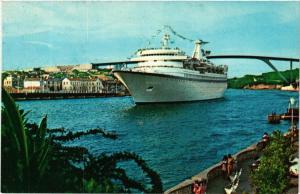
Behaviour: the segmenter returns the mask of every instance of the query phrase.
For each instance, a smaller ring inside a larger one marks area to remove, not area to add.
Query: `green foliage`
[[[85,147],[66,147],[61,142],[72,141],[86,135],[101,135],[112,140],[117,138],[116,134],[107,132],[102,129],[93,129],[82,132],[68,132],[64,129],[55,129],[51,130],[47,128],[47,117],[44,117],[39,125],[29,123],[25,117],[28,113],[19,109],[11,97],[6,91],[2,89],[2,118],[1,129],[2,150],[1,154],[2,158],[1,163],[2,177],[1,192],[8,192],[90,192],[130,192],[130,189],[136,189],[143,192],[150,193],[158,193],[162,192],[162,184],[159,175],[147,165],[145,161],[136,154],[128,152],[123,152],[108,154],[102,154],[99,156],[92,156]],[[119,163],[124,161],[133,161],[141,168],[150,181],[151,188],[147,187],[144,183],[139,182],[127,176],[126,171],[118,166]]]
[[[27,113],[20,111],[10,95],[4,90],[2,90],[2,101],[3,105],[2,110],[1,136],[2,144],[2,164],[1,168],[4,177],[3,186],[4,190],[16,192],[28,192],[33,190],[35,186],[32,182],[39,183],[40,177],[43,177],[48,161],[48,154],[50,147],[49,143],[45,136],[47,118],[44,117],[34,136],[29,136],[29,132],[25,122],[25,117]]]
[[[71,72],[75,75],[78,75],[80,73],[79,70],[75,69]]]
[[[8,72],[2,72],[2,81],[10,74]]]
[[[246,76],[240,78],[236,78],[228,79],[228,88],[236,88],[238,89],[243,88],[248,85],[261,84],[271,84],[269,85],[280,84],[284,85],[286,84],[278,74],[277,72],[267,72],[269,73],[264,73],[261,75],[244,75]],[[299,68],[297,68],[290,71],[291,70],[281,71],[281,73],[289,82],[290,80],[290,76],[292,73],[292,80],[290,81],[295,82],[298,78],[299,80]]]
[[[264,194],[277,194],[282,193],[285,188],[287,187],[288,183],[288,171],[289,163],[288,159],[292,152],[289,140],[284,137],[280,131],[275,131],[272,135],[269,143],[263,151],[263,155],[262,155],[258,169],[254,170],[254,171],[251,175],[254,185],[258,188],[258,192]]]
[[[51,73],[50,76],[54,78],[58,78],[61,79],[67,77],[67,74],[64,72],[58,72],[56,73]]]

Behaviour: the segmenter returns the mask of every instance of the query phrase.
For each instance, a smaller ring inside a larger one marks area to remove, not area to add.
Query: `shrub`
[[[28,112],[20,110],[11,97],[6,91],[2,89],[2,109],[1,138],[2,142],[1,163],[2,177],[1,192],[76,192],[128,192],[132,189],[138,190],[142,192],[158,193],[162,192],[162,185],[161,180],[158,174],[148,166],[144,160],[134,153],[128,152],[120,152],[109,154],[102,154],[99,156],[92,156],[85,147],[66,147],[61,142],[72,141],[86,135],[100,135],[113,140],[117,138],[116,134],[110,133],[100,129],[93,129],[82,132],[67,132],[64,128],[51,130],[47,128],[47,117],[44,117],[39,125],[28,123],[26,116]],[[126,171],[118,166],[118,163],[123,161],[134,161],[143,171],[150,181],[151,188],[146,187],[144,183],[139,182],[127,176]]]
[[[289,140],[284,137],[280,131],[275,131],[272,135],[269,143],[263,151],[263,154],[260,161],[259,167],[253,172],[251,176],[254,184],[258,189],[258,193],[269,194],[275,194],[282,193],[285,188],[287,187],[288,183],[288,172],[289,164],[288,159],[292,152]]]

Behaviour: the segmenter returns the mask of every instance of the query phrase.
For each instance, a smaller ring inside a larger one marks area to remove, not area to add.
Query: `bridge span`
[[[260,60],[264,62],[276,72],[279,74],[279,75],[285,82],[289,83],[289,82],[277,69],[270,61],[272,60],[279,61],[289,61],[290,63],[290,70],[294,69],[293,68],[293,62],[299,62],[299,59],[295,58],[283,57],[262,56],[250,55],[213,55],[209,56],[205,56],[209,59],[255,59]],[[290,78],[291,80],[291,77]]]
[[[209,55],[205,57],[209,59],[253,59],[260,60],[264,62],[276,72],[277,72],[282,79],[283,80],[287,83],[289,83],[289,82],[278,70],[271,62],[272,61],[289,61],[290,63],[290,68],[292,71],[293,67],[293,62],[299,62],[299,59],[295,58],[283,57],[261,56],[253,55]],[[135,64],[139,62],[140,61],[132,61],[129,60],[125,61],[110,62],[98,63],[90,63],[92,64],[92,68],[97,68],[101,66],[113,66],[120,67],[124,65],[131,64]],[[292,78],[291,76],[290,79]]]

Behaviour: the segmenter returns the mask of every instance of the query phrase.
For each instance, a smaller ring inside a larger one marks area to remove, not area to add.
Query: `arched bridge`
[[[291,71],[293,67],[293,62],[299,62],[299,59],[295,58],[281,57],[259,56],[251,55],[208,55],[210,56],[206,56],[206,58],[211,59],[255,59],[260,60],[264,62],[276,72],[277,72],[282,79],[286,82],[289,83],[289,82],[277,69],[270,61],[289,61],[290,63],[290,67]],[[139,62],[137,61],[133,61],[128,60],[128,61],[109,62],[101,63],[92,63],[92,68],[97,68],[100,66],[110,66],[108,65],[117,66],[122,66],[125,64],[134,64]]]
[[[294,58],[280,57],[261,56],[249,55],[212,55],[210,56],[205,56],[209,59],[255,59],[260,60],[264,62],[269,66],[276,72],[277,72],[282,79],[286,82],[289,83],[286,79],[277,69],[270,61],[272,60],[281,61],[289,61],[290,63],[290,67],[291,71],[293,67],[293,62],[299,62],[299,59]]]

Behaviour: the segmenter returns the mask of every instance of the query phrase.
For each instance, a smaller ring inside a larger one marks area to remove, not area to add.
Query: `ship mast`
[[[204,41],[200,39],[198,39],[195,41],[195,45],[193,53],[192,58],[195,58],[199,60],[203,59],[206,55],[206,53],[204,53],[204,50],[202,50],[201,46],[205,44],[210,43],[205,41]],[[210,53],[209,50],[208,53]]]
[[[168,46],[170,38],[170,35],[169,34],[165,34],[162,39],[162,48],[164,49],[168,49],[169,47]]]
[[[192,58],[195,58],[200,60],[203,56],[202,57],[201,44],[202,42],[200,40],[196,40],[195,43],[195,45],[193,53]]]

